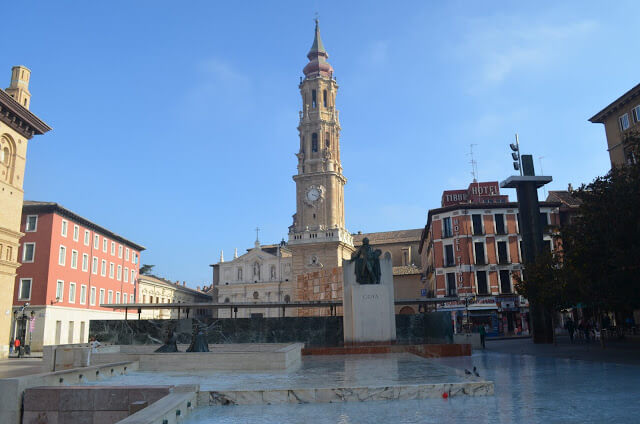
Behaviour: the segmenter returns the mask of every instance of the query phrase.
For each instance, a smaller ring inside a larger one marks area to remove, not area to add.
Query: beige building
[[[10,86],[5,90],[0,90],[0,257],[0,286],[2,293],[0,300],[0,358],[8,357],[8,347],[11,330],[12,307],[14,284],[17,273],[19,240],[24,235],[20,231],[20,224],[23,201],[23,185],[28,141],[35,135],[43,134],[52,129],[29,111],[31,96],[29,90],[30,70],[22,66],[12,67]]]
[[[610,104],[588,120],[593,123],[604,123],[608,149],[612,166],[620,166],[631,163],[636,163],[639,159],[637,147],[633,147],[631,141],[635,139],[636,143],[640,140],[640,84],[638,84]]]
[[[257,239],[254,246],[245,254],[238,257],[236,253],[232,261],[225,261],[222,253],[219,263],[214,265],[214,284],[217,288],[217,303],[256,303],[256,308],[239,308],[235,312],[232,307],[218,310],[218,318],[224,318],[236,317],[241,318],[247,318],[252,316],[273,317],[282,316],[282,310],[275,308],[260,308],[259,304],[263,302],[288,302],[293,299],[292,260],[291,252],[284,242],[273,245],[261,245]],[[295,314],[294,309],[286,309],[285,316],[291,316]]]
[[[211,296],[198,290],[192,289],[186,286],[185,282],[172,282],[164,279],[149,275],[139,275],[137,292],[138,296],[138,302],[146,304],[181,303],[208,303],[212,302]],[[199,318],[203,318],[211,315],[211,310],[203,308],[186,308],[182,309],[141,309],[140,319],[172,319],[192,317]]]
[[[333,69],[327,61],[328,56],[321,39],[317,20],[313,45],[307,55],[309,61],[303,70],[305,76],[299,85],[302,101],[302,109],[299,114],[299,132],[300,146],[298,156],[297,174],[293,178],[296,184],[296,212],[293,217],[293,223],[289,230],[289,247],[292,253],[293,276],[296,276],[325,268],[333,268],[342,265],[342,259],[349,258],[354,249],[351,235],[346,229],[344,213],[344,187],[346,180],[342,172],[340,157],[340,126],[336,100],[338,85],[333,75]]]

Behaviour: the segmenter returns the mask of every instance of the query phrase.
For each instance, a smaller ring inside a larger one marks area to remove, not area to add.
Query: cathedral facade
[[[360,245],[364,236],[369,236],[374,246],[392,254],[394,278],[398,280],[396,298],[416,298],[421,296],[420,258],[416,251],[422,229],[352,235],[346,228],[344,206],[344,187],[346,182],[340,157],[340,128],[339,114],[336,104],[338,88],[333,69],[327,60],[329,56],[323,45],[317,19],[314,40],[307,57],[309,61],[303,69],[304,78],[300,81],[301,108],[298,127],[299,141],[297,172],[293,177],[296,185],[296,210],[288,234],[288,243],[282,242],[277,251],[270,251],[256,241],[256,246],[245,254],[226,263],[222,260],[213,266],[213,287],[219,303],[232,303],[316,300],[323,295],[311,292],[311,297],[302,295],[298,285],[299,279],[320,275],[334,275],[344,259],[350,259],[355,245]],[[275,309],[233,311],[220,309],[218,317],[278,316],[282,314]],[[287,316],[299,314],[301,308],[291,308],[286,311]],[[314,310],[312,314],[326,314],[321,310]],[[326,298],[342,300],[341,295]],[[264,278],[266,271],[271,278]],[[413,314],[417,308],[409,308]]]

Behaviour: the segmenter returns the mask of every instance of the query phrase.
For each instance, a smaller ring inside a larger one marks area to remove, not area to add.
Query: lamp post
[[[543,229],[540,220],[540,210],[537,189],[552,181],[552,176],[535,176],[532,154],[519,156],[519,145],[517,149],[521,175],[509,177],[499,185],[503,188],[515,188],[517,192],[518,204],[521,225],[520,230],[522,238],[522,255],[525,266],[524,273],[526,273],[526,264],[534,262],[537,256],[543,252],[545,248],[543,240]],[[534,343],[553,343],[553,330],[548,312],[540,305],[529,299],[529,303],[531,331]],[[514,145],[510,145],[512,151]],[[517,168],[514,161],[514,168]]]

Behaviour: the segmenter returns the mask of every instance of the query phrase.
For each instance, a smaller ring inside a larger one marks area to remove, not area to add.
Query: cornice
[[[51,130],[51,128],[30,111],[22,106],[3,90],[0,90],[0,120],[29,140],[35,135],[41,135]]]

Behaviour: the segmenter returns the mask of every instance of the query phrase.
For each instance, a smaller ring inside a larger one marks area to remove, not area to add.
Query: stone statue
[[[167,332],[167,336],[165,340],[164,345],[154,351],[157,353],[164,353],[179,352],[177,345],[177,336],[171,328]]]
[[[209,352],[206,334],[206,330],[204,325],[200,322],[196,322],[193,327],[192,339],[191,343],[186,352]]]
[[[369,239],[365,237],[363,240],[362,244],[352,255],[351,260],[355,262],[355,269],[356,281],[360,284],[380,284],[380,278],[381,274],[380,265],[380,257],[382,253],[379,249],[374,250],[369,244]]]

